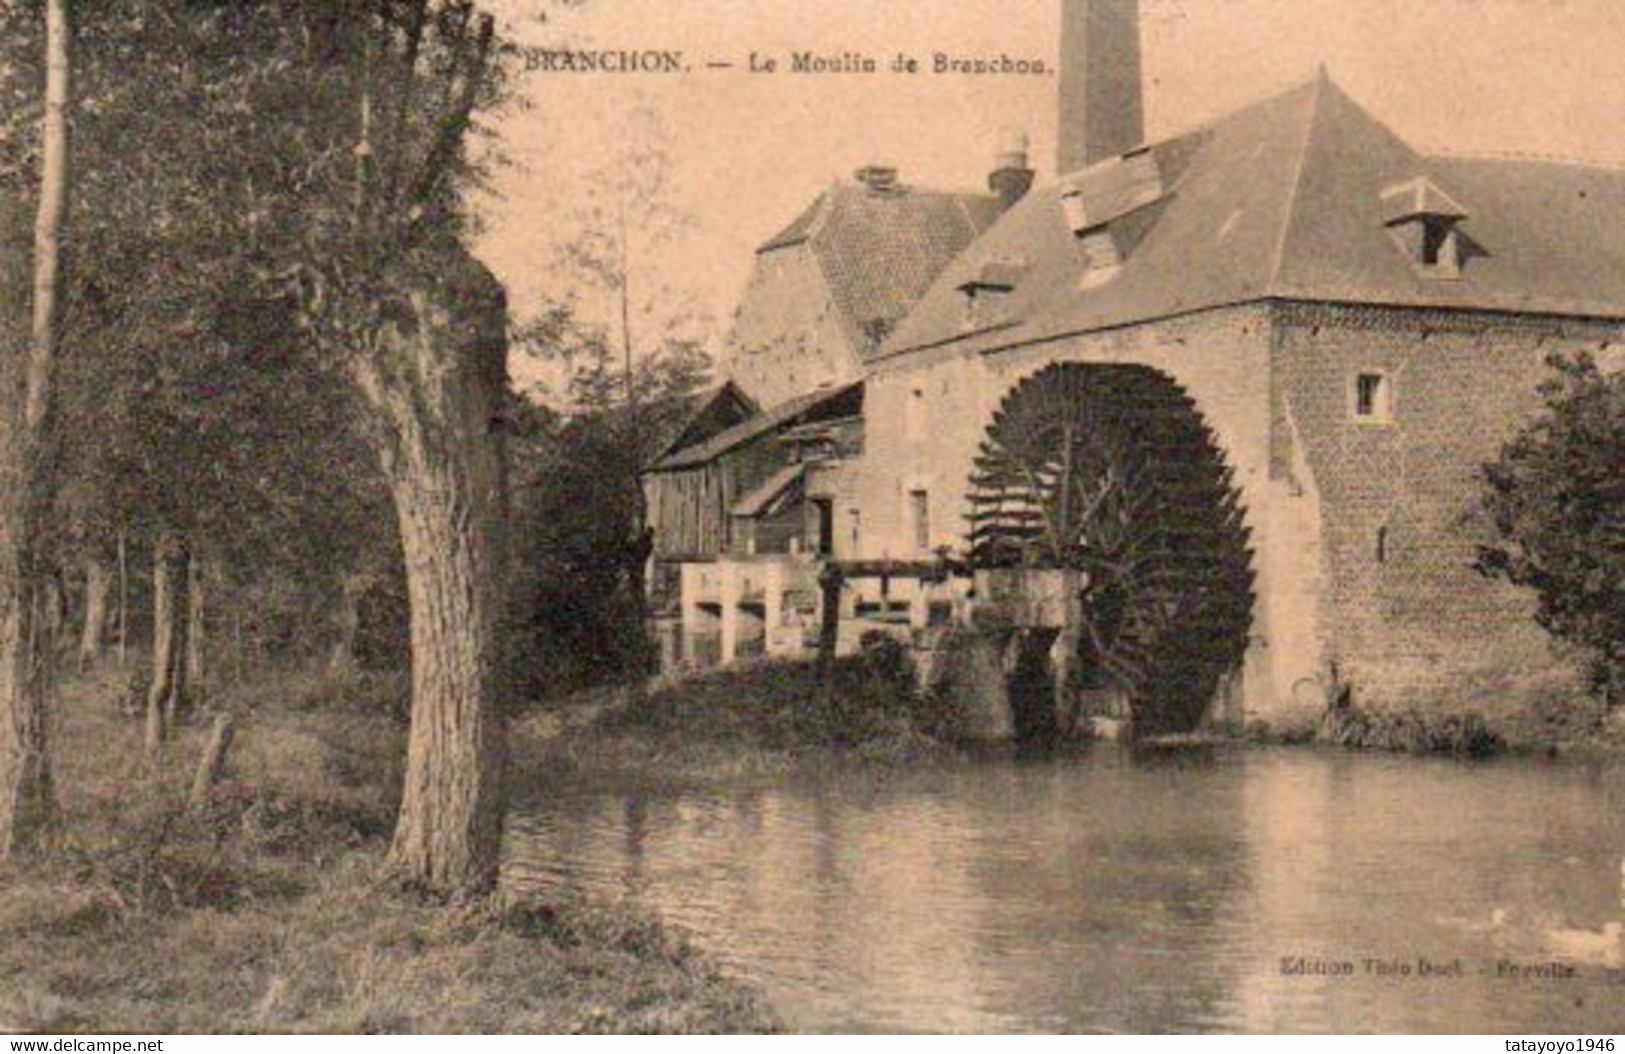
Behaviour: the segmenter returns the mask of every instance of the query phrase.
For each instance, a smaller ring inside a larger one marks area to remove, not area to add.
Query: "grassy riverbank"
[[[0,875],[0,1029],[36,1032],[389,1031],[439,1032],[761,1031],[776,1023],[750,992],[721,975],[691,949],[632,908],[577,899],[516,898],[464,907],[434,904],[380,881],[375,871],[388,840],[403,754],[404,731],[392,711],[403,687],[389,682],[278,678],[229,703],[243,717],[226,784],[204,812],[188,811],[183,797],[202,744],[202,731],[190,730],[175,742],[157,779],[141,771],[138,724],[116,713],[114,681],[96,677],[67,686],[56,738],[65,839],[51,863]]]
[[[821,686],[811,663],[765,662],[712,672],[631,698],[615,689],[580,696],[559,711],[521,725],[522,751],[543,757],[546,772],[567,774],[571,782],[670,787],[737,782],[830,765],[908,766],[954,759],[970,717],[955,711],[947,693],[921,699],[901,651],[885,646],[840,661],[833,685]],[[1354,705],[1284,724],[1255,723],[1229,733],[1217,730],[1162,742],[1169,749],[1185,741],[1209,745],[1229,738],[1238,745],[1353,750],[1476,759],[1505,755],[1573,758],[1609,762],[1625,760],[1625,710],[1608,714],[1573,682],[1551,678],[1535,682],[1464,685],[1454,698],[1398,709]]]
[[[579,719],[545,737],[521,730],[521,742],[535,742],[549,772],[567,772],[574,780],[622,782],[631,777],[646,786],[676,786],[762,778],[805,767],[839,764],[898,766],[951,760],[962,719],[942,700],[920,697],[913,691],[913,677],[899,649],[881,647],[838,661],[830,685],[819,684],[815,665],[804,662],[767,662],[724,670],[654,689],[630,700],[615,692],[575,703]]]
[[[1573,679],[1547,670],[1519,676],[1507,675],[1459,684],[1448,694],[1421,704],[1399,707],[1372,707],[1355,703],[1323,714],[1311,738],[1330,746],[1423,756],[1441,755],[1475,759],[1501,755],[1564,757],[1609,761],[1625,759],[1625,710],[1610,711]]]

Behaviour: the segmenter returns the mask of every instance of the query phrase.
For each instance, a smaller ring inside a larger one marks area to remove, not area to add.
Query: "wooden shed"
[[[861,383],[814,392],[785,403],[699,443],[666,456],[644,475],[650,525],[654,533],[656,562],[675,563],[711,559],[729,552],[743,552],[754,533],[749,521],[765,516],[784,522],[768,529],[774,551],[784,551],[802,532],[790,525],[798,521],[794,502],[785,500],[801,477],[794,467],[815,457],[829,456],[828,441],[812,425],[829,424],[844,445],[851,445],[855,433],[842,425],[862,416],[863,387]]]

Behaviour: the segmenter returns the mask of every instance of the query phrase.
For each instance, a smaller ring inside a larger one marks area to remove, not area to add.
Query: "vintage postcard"
[[[1625,8],[1611,0],[131,0],[0,0],[0,1031],[36,1034],[755,1032],[1502,1035],[1511,1049],[1609,1052],[1625,1022],[1625,235]]]

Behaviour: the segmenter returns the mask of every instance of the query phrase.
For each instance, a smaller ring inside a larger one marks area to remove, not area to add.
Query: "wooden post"
[[[234,739],[236,725],[228,714],[220,714],[215,718],[207,744],[196,771],[190,794],[190,803],[193,808],[200,808],[207,804],[214,788],[223,776],[227,755]]]
[[[820,632],[818,654],[818,677],[821,682],[827,680],[832,672],[838,645],[840,617],[840,607],[844,578],[839,566],[833,562],[827,562],[821,570],[818,579],[822,594]]]
[[[739,565],[730,559],[724,559],[719,565],[719,599],[721,603],[721,643],[720,666],[732,666],[738,659],[741,587],[740,582]]]
[[[1056,721],[1062,738],[1075,736],[1081,722],[1083,698],[1080,681],[1080,650],[1086,631],[1084,627],[1083,594],[1088,580],[1086,573],[1070,572],[1063,575],[1060,602],[1063,625],[1050,654],[1054,677]]]

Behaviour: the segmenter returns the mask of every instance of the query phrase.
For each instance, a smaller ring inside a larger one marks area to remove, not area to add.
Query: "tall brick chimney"
[[[1060,63],[1060,122],[1058,138],[1058,175],[1063,175],[1139,147],[1144,139],[1139,0],[1063,0],[1063,24]]]

